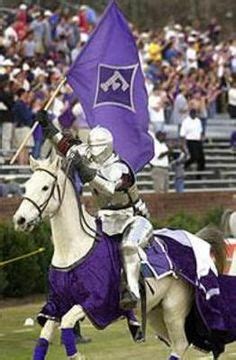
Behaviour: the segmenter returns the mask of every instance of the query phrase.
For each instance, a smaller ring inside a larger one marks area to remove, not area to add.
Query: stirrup
[[[137,307],[139,299],[138,299],[134,293],[126,289],[125,290],[121,295],[121,298],[119,304],[120,309],[125,310],[131,310]]]

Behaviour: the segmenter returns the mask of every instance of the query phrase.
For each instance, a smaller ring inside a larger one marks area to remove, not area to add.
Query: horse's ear
[[[51,151],[49,157],[50,158],[50,162],[53,163],[56,157],[58,156],[55,148],[53,147],[52,146]]]
[[[61,168],[62,160],[62,158],[61,157],[57,155],[53,161],[52,160],[51,167],[55,172]]]
[[[35,170],[39,165],[37,160],[36,160],[31,154],[29,159],[30,161],[30,166],[33,171],[35,171]]]

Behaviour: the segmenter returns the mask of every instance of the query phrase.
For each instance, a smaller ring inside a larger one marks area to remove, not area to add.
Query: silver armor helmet
[[[108,159],[112,155],[113,151],[113,137],[111,133],[108,129],[101,127],[94,127],[90,132],[88,136],[88,143],[90,152],[93,160],[98,163],[101,164]]]

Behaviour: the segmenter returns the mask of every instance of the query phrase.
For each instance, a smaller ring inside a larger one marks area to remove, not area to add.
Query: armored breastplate
[[[129,186],[117,188],[112,196],[105,196],[104,194],[92,189],[93,194],[99,208],[100,209],[106,209],[115,210],[124,209],[129,207],[133,207],[135,203],[139,200],[139,196],[134,174],[127,164],[115,157],[112,162],[105,164],[99,171],[100,175],[105,179],[109,181],[117,183],[122,182],[122,176],[129,176]]]
[[[114,210],[124,209],[129,207],[133,207],[136,202],[138,201],[139,197],[138,190],[136,184],[133,184],[130,188],[126,190],[116,191],[115,192],[112,198],[113,199],[108,199],[107,204],[105,204],[102,208]]]

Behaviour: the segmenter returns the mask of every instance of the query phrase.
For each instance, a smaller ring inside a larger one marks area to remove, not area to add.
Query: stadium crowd
[[[236,38],[232,36],[223,36],[220,25],[214,17],[207,27],[203,29],[198,22],[188,26],[172,23],[162,29],[141,32],[135,26],[131,25],[139,51],[141,64],[144,72],[149,99],[150,123],[150,130],[156,133],[163,130],[166,123],[172,123],[177,125],[180,132],[181,125],[191,110],[195,110],[197,116],[201,121],[204,134],[207,126],[207,119],[214,118],[217,112],[229,112],[230,118],[236,118]],[[35,5],[28,7],[25,3],[21,5],[0,19],[0,110],[1,146],[4,154],[18,147],[34,122],[35,114],[43,106],[83,47],[98,20],[97,14],[91,7],[83,5],[76,11],[72,12],[65,8],[59,8],[53,11],[48,9],[42,9]],[[81,106],[75,98],[69,86],[65,84],[50,110],[53,121],[64,130],[68,129],[84,140],[88,131],[86,120]],[[30,151],[36,159],[42,154],[43,136],[39,125],[17,160],[20,165],[28,164],[28,157]]]

